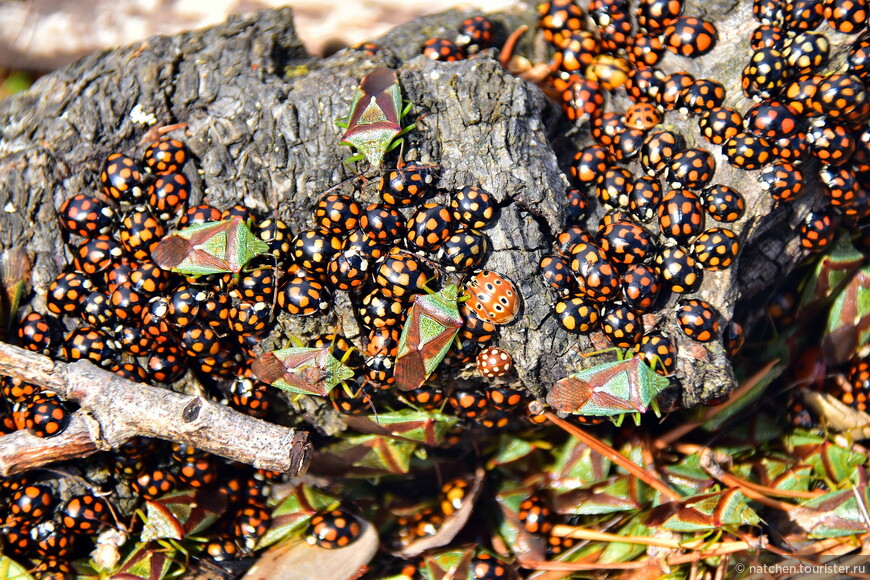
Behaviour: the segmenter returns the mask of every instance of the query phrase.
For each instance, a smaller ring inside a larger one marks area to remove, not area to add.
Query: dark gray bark
[[[353,174],[343,161],[351,152],[338,144],[341,132],[332,121],[346,114],[358,81],[378,63],[397,65],[404,97],[414,103],[412,116],[421,122],[407,137],[405,157],[440,165],[438,184],[445,192],[473,183],[493,193],[499,201],[499,219],[487,230],[493,251],[485,267],[508,275],[520,288],[525,304],[519,321],[501,328],[497,344],[514,355],[519,382],[541,397],[548,385],[585,365],[574,347],[579,339],[563,331],[550,312],[555,298],[542,282],[536,266],[563,224],[566,163],[577,148],[591,141],[585,128],[566,137],[569,124],[538,88],[504,71],[490,55],[455,63],[436,63],[418,54],[427,37],[451,34],[468,13],[452,12],[416,20],[377,40],[391,56],[373,58],[348,49],[322,61],[309,57],[295,36],[291,10],[284,9],[231,18],[226,24],[96,54],[41,79],[30,91],[0,103],[0,206],[0,245],[25,247],[36,256],[35,291],[40,296],[61,265],[65,246],[57,227],[55,208],[74,194],[98,189],[100,164],[114,150],[141,155],[146,128],[130,116],[135,109],[154,116],[158,125],[187,122],[187,134],[176,133],[192,151],[196,160],[186,170],[194,185],[193,204],[204,200],[221,209],[240,202],[261,214],[273,212],[297,230],[306,227],[317,195]],[[740,299],[762,296],[800,259],[794,227],[819,195],[813,192],[789,207],[776,207],[757,185],[757,173],[734,170],[716,148],[699,139],[696,119],[669,112],[665,122],[686,134],[687,142],[713,151],[718,167],[714,183],[725,183],[742,191],[748,201],[747,216],[733,226],[744,246],[738,265],[723,272],[707,272],[699,296],[714,304],[727,322]],[[755,25],[747,2],[712,2],[701,6],[719,30],[719,46],[710,55],[694,61],[668,55],[662,67],[720,80],[728,90],[727,104],[744,111],[750,104],[740,91],[740,73],[749,55],[747,35]],[[680,348],[681,405],[690,406],[732,389],[734,378],[719,341],[700,347],[678,331],[670,304],[659,315]],[[335,321],[285,320],[278,327],[281,333],[297,335],[330,329]],[[534,27],[536,14],[495,16],[499,41],[522,22]],[[353,335],[354,325],[346,297],[337,300],[346,331]],[[372,183],[358,197],[364,204],[375,200]],[[832,45],[840,50],[850,39],[832,34]],[[578,344],[589,351],[585,337]]]

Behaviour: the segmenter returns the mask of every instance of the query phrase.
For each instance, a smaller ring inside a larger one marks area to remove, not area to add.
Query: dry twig
[[[182,395],[168,390],[132,382],[84,361],[67,364],[6,344],[0,344],[0,373],[40,386],[80,405],[69,426],[63,433],[53,438],[39,438],[24,430],[0,437],[0,475],[7,476],[53,462],[92,454],[97,451],[116,448],[134,436],[154,437],[190,445],[217,455],[262,468],[287,472],[297,476],[306,471],[310,458],[310,446],[307,432],[291,429],[254,418],[198,396]]]

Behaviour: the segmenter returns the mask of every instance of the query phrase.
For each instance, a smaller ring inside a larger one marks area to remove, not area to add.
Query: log
[[[102,162],[114,150],[141,154],[148,131],[155,126],[186,122],[186,131],[176,133],[192,151],[197,171],[186,168],[195,188],[190,204],[205,201],[223,209],[239,202],[259,213],[278,216],[298,231],[310,225],[309,216],[319,194],[355,174],[343,161],[350,153],[338,144],[342,132],[332,121],[346,115],[359,80],[379,64],[396,65],[404,97],[414,104],[411,119],[420,123],[406,138],[405,157],[440,166],[436,185],[447,192],[473,183],[491,192],[498,199],[498,220],[488,228],[492,251],[485,267],[505,274],[517,284],[525,302],[519,321],[501,328],[497,344],[514,356],[517,383],[542,400],[550,384],[590,363],[578,354],[593,347],[589,339],[565,333],[551,314],[555,296],[545,286],[536,268],[541,256],[552,250],[553,237],[564,225],[566,171],[575,150],[591,142],[588,129],[574,130],[539,88],[505,71],[491,52],[456,63],[436,63],[420,55],[420,47],[427,37],[451,34],[471,12],[453,11],[418,19],[376,40],[386,54],[373,57],[348,49],[322,61],[308,56],[295,34],[290,8],[232,17],[225,24],[97,53],[43,78],[28,91],[0,103],[0,221],[0,245],[26,247],[36,257],[33,281],[37,304],[69,252],[57,227],[55,209],[75,193],[96,191]],[[747,201],[747,216],[733,226],[744,246],[738,263],[727,271],[706,273],[697,295],[715,305],[726,323],[742,300],[757,307],[801,258],[795,227],[821,197],[817,187],[791,205],[776,206],[757,183],[757,173],[732,168],[717,148],[700,140],[696,119],[669,112],[665,123],[685,134],[687,143],[711,150],[718,164],[714,183],[725,183],[742,191]],[[726,104],[744,110],[750,105],[740,91],[740,73],[749,55],[748,34],[755,25],[746,2],[717,1],[687,4],[686,14],[703,15],[719,28],[719,47],[697,61],[668,54],[660,67],[667,72],[684,69],[700,77],[713,76],[727,88]],[[702,344],[687,339],[675,325],[674,298],[659,314],[659,326],[673,335],[678,347],[679,406],[689,407],[732,390],[735,378],[720,341]],[[309,320],[283,316],[265,347],[283,344],[287,336],[304,336],[333,329],[335,319]],[[536,13],[519,11],[492,16],[499,44],[521,24],[536,27]],[[350,337],[358,336],[348,296],[340,296],[335,307]],[[852,38],[831,32],[832,51],[840,61]],[[371,182],[355,195],[363,205],[378,199]],[[522,40],[519,51],[535,52],[531,33]]]

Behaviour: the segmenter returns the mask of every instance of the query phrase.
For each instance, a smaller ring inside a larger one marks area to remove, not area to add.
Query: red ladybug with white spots
[[[476,366],[483,376],[489,378],[493,378],[503,376],[510,372],[513,367],[513,361],[511,355],[503,349],[496,347],[489,347],[480,351],[476,358]]]

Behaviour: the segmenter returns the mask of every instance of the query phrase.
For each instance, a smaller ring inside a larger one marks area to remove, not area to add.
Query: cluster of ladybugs
[[[319,238],[318,263],[306,262],[301,266],[327,276],[332,288],[354,292],[358,320],[368,333],[361,369],[341,387],[329,392],[333,403],[340,412],[369,412],[372,393],[379,388],[390,389],[395,382],[394,363],[399,352],[400,337],[411,300],[434,290],[438,279],[448,272],[470,275],[467,284],[469,299],[458,304],[463,324],[458,330],[456,342],[447,353],[442,369],[475,361],[482,374],[489,378],[506,375],[512,368],[511,356],[496,347],[479,350],[494,337],[497,325],[513,321],[519,307],[518,294],[511,283],[501,275],[485,270],[470,274],[487,256],[487,236],[480,230],[493,218],[495,210],[492,195],[477,187],[467,186],[452,193],[445,205],[425,201],[435,194],[429,168],[410,162],[386,173],[379,185],[381,202],[363,207],[348,195],[328,194],[317,205],[314,216],[318,227],[299,233],[297,240]],[[494,404],[482,391],[454,391],[448,399],[459,412],[467,410],[477,417],[483,414],[478,407]],[[404,394],[412,403],[436,409],[444,402],[444,394],[429,382]],[[333,346],[338,353],[346,353],[350,344],[341,339]],[[398,208],[413,208],[407,221]]]
[[[118,152],[108,157],[101,175],[102,189],[95,195],[80,193],[65,201],[57,213],[63,230],[83,241],[71,243],[73,258],[67,269],[50,284],[45,299],[45,314],[33,310],[20,321],[17,334],[20,347],[69,361],[87,360],[133,381],[168,384],[178,380],[192,365],[204,377],[235,378],[228,390],[217,393],[232,405],[256,415],[268,409],[268,399],[242,369],[254,337],[265,331],[274,291],[275,266],[250,268],[231,284],[232,276],[194,280],[160,269],[151,259],[150,252],[172,227],[182,228],[239,217],[247,221],[251,217],[243,207],[221,212],[208,205],[186,207],[192,188],[181,170],[189,154],[177,139],[161,139],[146,148],[142,164]],[[249,551],[268,528],[271,516],[264,503],[263,480],[279,475],[229,464],[211,454],[177,445],[159,454],[155,440],[134,439],[110,458],[113,477],[127,481],[141,499],[154,499],[180,487],[196,489],[217,486],[217,471],[221,469],[220,491],[229,505],[205,551],[215,559],[236,557]],[[61,508],[52,483],[27,476],[3,480],[4,543],[10,554],[34,559],[39,565],[35,570],[60,578],[75,577],[67,562],[84,553],[83,536],[118,524],[104,497],[88,494],[66,499]],[[68,405],[54,394],[30,384],[6,377],[1,385],[8,410],[2,417],[5,432],[26,428],[41,438],[60,434],[69,422]],[[258,234],[278,251],[289,244],[288,228],[281,222],[264,221],[256,225]],[[217,388],[224,383],[213,381],[205,386]]]
[[[332,403],[342,412],[370,411],[374,391],[393,385],[393,366],[406,310],[414,294],[430,292],[445,271],[469,275],[469,299],[460,305],[465,324],[458,332],[461,348],[455,348],[447,364],[474,361],[487,378],[508,374],[513,363],[505,351],[492,347],[476,353],[495,334],[496,324],[510,322],[519,309],[517,292],[506,278],[486,270],[471,274],[487,257],[488,237],[481,231],[496,214],[492,195],[472,185],[453,192],[445,204],[423,203],[435,194],[430,168],[409,162],[384,175],[379,188],[381,202],[363,206],[348,195],[326,194],[312,212],[316,225],[293,236],[279,219],[255,223],[249,213],[239,206],[223,213],[208,205],[186,207],[192,188],[181,170],[189,155],[182,142],[164,138],[146,148],[142,164],[119,152],[108,157],[101,175],[102,189],[96,195],[76,194],[57,211],[63,231],[78,238],[69,267],[49,285],[43,314],[34,310],[22,320],[17,334],[21,347],[69,361],[87,360],[135,381],[168,384],[180,379],[191,366],[202,378],[233,379],[230,387],[217,393],[238,409],[262,418],[268,415],[274,390],[250,377],[251,346],[268,331],[276,307],[300,317],[328,312],[333,291],[352,291],[359,321],[369,332],[364,359],[358,359],[350,342],[339,335],[316,337],[311,346],[329,346],[357,374],[332,393]],[[171,466],[148,460],[156,456],[152,441],[131,442],[115,457],[115,474],[128,480],[143,499],[154,499],[176,488],[213,486],[222,461],[194,449],[181,450]],[[225,269],[205,261],[164,269],[174,250],[187,231],[197,231],[205,246],[219,223],[220,234],[249,223],[254,234],[268,245],[268,254],[249,261],[233,277],[231,256]],[[214,559],[231,558],[250,550],[270,525],[269,511],[255,498],[233,503],[218,536],[206,549]],[[61,433],[70,417],[63,400],[27,384],[6,378],[7,389],[16,396],[12,417],[20,420],[10,428],[28,428],[41,437]],[[499,386],[488,396],[480,392],[455,392],[450,399],[456,408],[479,420],[491,405],[503,411],[520,403],[518,392]],[[354,529],[338,525],[355,519],[330,512],[313,519],[309,538],[323,547],[340,547],[355,537]],[[445,393],[428,385],[406,393],[407,399],[432,409],[445,403]],[[205,386],[221,390],[227,381],[215,379]],[[19,544],[19,553],[29,555],[30,546]],[[413,210],[407,220],[398,208]],[[202,274],[194,279],[175,272]],[[503,427],[507,419],[502,417],[494,422]]]
[[[493,25],[486,17],[477,15],[469,18],[461,23],[455,39],[439,37],[429,39],[422,45],[422,53],[433,60],[449,62],[460,60],[473,55],[480,51],[491,47],[493,42]]]
[[[439,490],[437,502],[411,514],[398,516],[397,520],[398,530],[395,535],[393,549],[398,550],[407,548],[416,542],[436,534],[448,519],[461,510],[467,507],[474,484],[468,477],[458,477],[444,483]],[[535,491],[519,502],[516,512],[519,525],[528,533],[545,539],[547,555],[556,556],[577,543],[574,539],[552,534],[554,526],[563,520],[562,516],[556,514],[546,493],[542,491]],[[487,556],[486,560],[493,564],[501,563],[498,559]],[[510,565],[503,564],[507,569],[506,574],[511,570]],[[492,578],[502,578],[511,576],[492,576]],[[481,576],[487,579],[491,576]]]
[[[224,504],[223,515],[208,528],[209,536],[201,551],[215,561],[235,559],[251,553],[256,543],[270,528],[272,517],[267,502],[269,482],[281,474],[234,464],[187,446],[137,438],[123,445],[116,453],[103,457],[114,478],[128,482],[139,501],[156,500],[176,490],[191,490],[190,502],[198,491],[206,493],[215,506]],[[34,577],[70,580],[80,576],[69,562],[89,554],[97,561],[108,561],[100,554],[99,533],[111,532],[125,539],[139,523],[119,511],[111,493],[104,493],[98,484],[83,493],[70,492],[53,479],[25,474],[4,479],[0,484],[3,501],[1,509],[4,553],[20,562],[25,558],[33,561]],[[105,566],[110,569],[119,562],[110,558]]]
[[[2,507],[4,555],[31,557],[35,563],[33,574],[39,578],[75,578],[75,574],[68,561],[78,553],[82,538],[90,536],[111,524],[113,516],[108,502],[102,496],[89,492],[71,496],[62,503],[51,485],[25,477],[4,479],[0,484],[5,502]]]
[[[657,333],[644,334],[643,315],[664,303],[662,288],[681,295],[698,290],[704,273],[730,267],[741,249],[737,234],[726,226],[705,227],[705,216],[725,225],[743,217],[745,204],[742,194],[725,184],[711,184],[716,165],[711,153],[700,147],[686,148],[680,135],[660,125],[668,110],[697,117],[702,138],[720,147],[729,164],[745,170],[761,169],[758,180],[778,203],[790,202],[804,190],[804,171],[819,164],[826,195],[825,207],[812,211],[800,227],[801,243],[808,251],[821,251],[833,241],[838,215],[854,226],[870,212],[867,184],[870,102],[865,93],[867,40],[863,35],[850,52],[847,72],[818,75],[827,58],[828,40],[815,29],[824,22],[839,32],[859,33],[867,26],[867,3],[838,0],[791,2],[755,0],[754,13],[761,24],[752,34],[753,53],[742,77],[744,94],[757,102],[743,114],[724,105],[725,88],[714,79],[696,79],[684,71],[665,75],[655,67],[666,51],[695,59],[714,48],[718,34],[710,22],[683,15],[680,0],[641,0],[635,11],[637,30],[624,0],[591,0],[587,12],[598,33],[585,29],[587,19],[580,7],[570,0],[542,4],[540,26],[546,39],[554,45],[557,70],[548,81],[561,97],[565,116],[579,124],[588,121],[595,143],[576,153],[570,172],[577,188],[568,190],[569,224],[558,236],[554,253],[541,260],[542,274],[560,296],[554,309],[563,326],[571,332],[587,333],[600,327],[614,346],[632,349],[651,362],[656,354],[674,352],[669,339]],[[677,322],[686,335],[700,342],[716,339],[720,334],[718,312],[702,299],[684,299],[678,301]],[[632,103],[624,113],[604,111],[604,93],[623,87]],[[607,211],[593,236],[580,225],[588,218],[592,193]],[[735,321],[725,326],[723,340],[733,355],[742,343],[740,326]],[[637,177],[624,165],[635,159],[644,175]]]
[[[857,353],[838,371],[830,368],[825,363],[825,358],[818,346],[811,346],[804,349],[792,366],[792,371],[789,377],[793,384],[798,384],[812,391],[828,393],[853,408],[864,413],[870,412],[870,356],[859,357]],[[810,411],[799,396],[792,396],[788,403],[788,412],[791,423],[798,428],[811,429],[818,424],[818,420]]]

